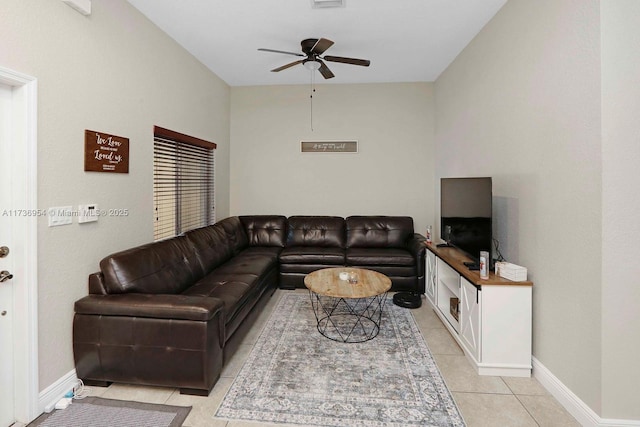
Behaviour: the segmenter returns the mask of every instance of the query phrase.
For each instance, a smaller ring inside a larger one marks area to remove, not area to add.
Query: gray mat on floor
[[[247,360],[215,414],[217,418],[261,421],[270,423],[344,427],[421,426],[462,427],[464,422],[421,334],[410,311],[396,306],[389,302],[385,306],[379,335],[370,341],[354,344],[345,344],[327,339],[318,332],[317,324],[308,295],[289,295],[282,297]]]
[[[185,407],[153,404],[92,397],[88,397],[80,400],[74,400],[70,406],[63,410],[55,410],[48,414],[43,414],[27,426],[29,427],[132,427],[181,427],[192,407]]]

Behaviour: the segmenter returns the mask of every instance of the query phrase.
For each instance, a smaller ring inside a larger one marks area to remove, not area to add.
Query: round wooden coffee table
[[[317,270],[305,276],[304,282],[309,291],[312,305],[317,322],[317,329],[324,336],[333,340],[348,343],[356,343],[371,340],[379,334],[382,313],[386,302],[387,293],[391,287],[391,280],[383,274],[365,269],[340,267]],[[341,272],[343,276],[351,274],[351,279],[355,276],[355,282],[347,278],[341,278]]]

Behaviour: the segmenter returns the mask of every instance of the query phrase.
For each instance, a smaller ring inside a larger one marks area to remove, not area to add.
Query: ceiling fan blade
[[[303,61],[304,60],[299,60],[282,66],[271,70],[273,72],[278,72],[286,69],[291,67],[302,63]]]
[[[327,61],[334,62],[344,63],[354,65],[364,66],[368,66],[370,65],[370,61],[368,60],[352,58],[341,57],[333,56],[324,56],[323,59]]]
[[[322,38],[317,41],[311,50],[311,53],[318,55],[320,55],[323,53],[330,47],[334,44],[334,42],[330,40],[323,38]]]
[[[298,56],[305,56],[304,54],[278,50],[262,48],[257,49],[260,51],[261,51],[286,54]]]
[[[335,77],[333,73],[332,72],[323,61],[317,60],[319,61],[321,65],[318,71],[320,72],[325,79],[329,79]]]

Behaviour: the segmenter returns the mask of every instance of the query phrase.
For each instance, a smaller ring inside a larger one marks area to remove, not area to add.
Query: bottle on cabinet
[[[488,279],[489,277],[488,263],[489,261],[489,253],[486,251],[481,251],[480,254],[479,266],[480,268],[480,278],[483,279]]]

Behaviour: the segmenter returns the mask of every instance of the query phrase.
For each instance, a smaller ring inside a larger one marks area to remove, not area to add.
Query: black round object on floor
[[[412,309],[421,307],[422,301],[420,293],[406,292],[398,292],[393,296],[393,300],[394,304],[401,307],[406,308]]]

